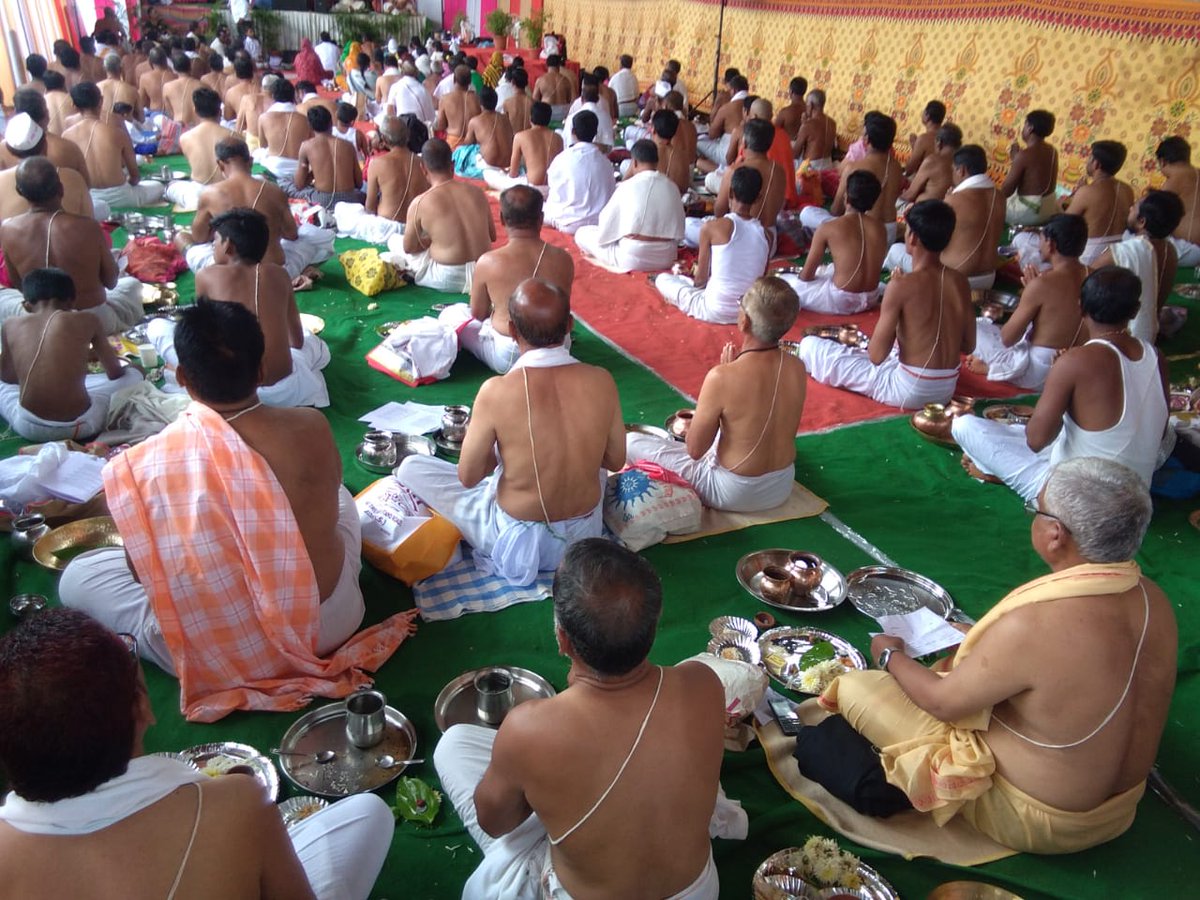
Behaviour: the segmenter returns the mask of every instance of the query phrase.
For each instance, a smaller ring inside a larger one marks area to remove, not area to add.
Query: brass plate
[[[111,516],[103,516],[79,520],[59,527],[42,536],[34,545],[34,560],[44,567],[53,571],[63,571],[71,558],[84,552],[104,547],[122,547],[124,543]],[[59,556],[65,551],[72,551],[65,560]]]

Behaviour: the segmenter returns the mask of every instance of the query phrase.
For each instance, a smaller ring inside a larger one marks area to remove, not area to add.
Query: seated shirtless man
[[[71,97],[82,119],[63,132],[63,137],[82,149],[90,177],[92,202],[104,202],[110,207],[141,207],[159,203],[163,199],[164,186],[161,182],[152,180],[142,181],[130,136],[121,121],[103,122],[100,117],[101,93],[94,83],[84,82],[72,88]]]
[[[25,113],[11,117],[5,130],[3,147],[18,163],[22,160],[37,156],[48,158],[47,134]],[[64,188],[63,209],[76,214],[95,217],[99,221],[103,221],[110,213],[106,205],[101,205],[100,210],[104,217],[96,214],[97,209],[92,201],[87,184],[77,170],[56,163],[55,167]],[[0,222],[15,215],[28,211],[30,205],[15,191],[16,167],[15,162],[13,167],[0,170]]]
[[[166,109],[163,92],[164,86],[176,77],[169,67],[166,53],[158,46],[150,48],[147,59],[148,69],[137,79],[140,98],[139,113],[144,110],[147,115],[154,113],[164,113]]]
[[[211,722],[236,709],[293,710],[316,696],[340,696],[370,682],[362,670],[376,671],[411,631],[409,612],[355,635],[365,612],[359,583],[361,536],[355,503],[342,484],[340,457],[325,416],[316,410],[271,408],[256,397],[264,355],[264,337],[256,317],[239,303],[214,302],[201,297],[182,313],[175,336],[179,362],[177,376],[193,401],[176,422],[104,467],[104,485],[124,547],[97,549],[71,560],[58,587],[63,605],[84,610],[115,631],[132,633],[141,656],[180,678],[180,708],[189,720]]]
[[[282,190],[288,195],[331,210],[336,203],[357,203],[362,201],[362,173],[354,145],[332,134],[333,120],[328,110],[322,106],[314,106],[307,111],[307,121],[313,135],[300,146],[297,165],[293,182],[281,181]]]
[[[422,167],[431,186],[429,190],[414,199],[409,208],[404,233],[388,240],[390,261],[412,272],[417,284],[442,291],[470,293],[475,263],[496,239],[495,226],[485,193],[476,186],[455,179],[450,146],[438,139],[430,139],[421,152]]]
[[[445,134],[445,140],[452,150],[463,144],[468,122],[479,114],[481,108],[477,96],[471,89],[471,71],[465,64],[455,68],[453,75],[453,89],[439,100],[437,114],[433,131]]]
[[[254,153],[254,159],[271,172],[277,181],[292,181],[298,165],[300,146],[313,135],[307,118],[296,110],[294,86],[284,78],[278,78],[271,87],[272,104],[258,117],[257,130],[261,146]]]
[[[198,205],[201,193],[206,186],[221,180],[222,176],[216,159],[215,148],[223,140],[234,137],[234,133],[220,123],[221,100],[217,92],[205,86],[193,91],[192,104],[198,122],[180,137],[181,148],[189,165],[190,178],[185,180],[172,180],[166,187],[164,196],[180,210],[194,210]]]
[[[490,379],[479,389],[457,466],[431,457],[406,457],[395,476],[429,506],[455,524],[475,553],[476,565],[514,585],[532,585],[539,572],[556,569],[570,543],[601,534],[603,487],[607,471],[619,470],[625,462],[625,431],[615,382],[608,371],[573,360],[564,344],[572,325],[569,300],[561,288],[531,278],[519,284],[508,304],[510,323],[521,354],[508,374]]]
[[[97,84],[102,96],[101,119],[106,122],[112,121],[113,116],[112,109],[115,104],[121,102],[128,103],[134,110],[136,120],[140,122],[142,118],[142,109],[137,88],[123,78],[121,59],[120,55],[114,52],[104,58],[103,66],[106,77]]]
[[[915,410],[927,403],[946,402],[956,391],[961,353],[971,353],[975,345],[975,324],[966,277],[941,263],[940,255],[949,243],[955,227],[955,212],[943,201],[922,201],[908,212],[905,244],[914,261],[911,273],[895,272],[884,293],[879,320],[867,348],[852,347],[814,336],[804,337],[799,352],[813,380],[866,395],[882,404]]]
[[[1015,226],[1040,225],[1060,210],[1056,196],[1059,167],[1057,149],[1046,142],[1055,129],[1055,115],[1045,110],[1033,110],[1026,115],[1021,135],[1026,145],[1023,149],[1014,141],[1010,148],[1012,163],[1000,190],[1006,196],[1006,223]]]
[[[1061,213],[1054,216],[1042,226],[1040,254],[1052,265],[1046,272],[1031,266],[1026,271],[1018,305],[1003,327],[982,315],[976,320],[977,338],[975,353],[966,360],[966,367],[978,374],[986,374],[989,380],[1010,382],[1023,389],[1041,392],[1057,354],[1082,342],[1084,338],[1080,308],[1080,289],[1089,271],[1079,261],[1087,236],[1087,227],[1082,217]]]
[[[196,123],[196,114],[192,101],[192,94],[203,85],[199,79],[192,76],[191,61],[183,52],[177,51],[172,57],[172,66],[176,74],[175,79],[164,85],[162,90],[165,112],[169,117],[183,126],[185,130]]]
[[[508,310],[509,299],[518,285],[527,279],[536,278],[558,287],[569,297],[574,275],[574,264],[569,253],[544,241],[541,236],[543,200],[539,192],[528,186],[518,185],[503,192],[500,199],[500,214],[509,242],[482,255],[476,263],[469,304],[452,304],[439,314],[439,321],[457,331],[461,348],[468,351],[495,372],[503,375],[512,367],[521,351],[513,336]],[[569,333],[563,344],[569,350],[570,337]]]
[[[281,265],[262,261],[270,242],[270,227],[264,214],[250,209],[232,209],[212,219],[214,262],[196,275],[196,293],[212,300],[240,303],[255,314],[263,331],[265,346],[262,375],[258,395],[263,404],[279,407],[307,406],[328,407],[329,397],[321,370],[330,362],[330,352],[321,339],[303,330],[289,274]],[[167,383],[174,382],[178,359],[174,346],[174,321],[156,317],[147,327],[148,336],[167,365]]]
[[[75,170],[86,185],[91,188],[90,174],[81,148],[72,142],[47,131],[49,116],[43,95],[27,87],[17,91],[13,99],[13,112],[8,121],[9,127],[24,113],[44,136],[45,148],[35,155],[46,155],[59,169],[68,168]],[[15,144],[11,144],[6,140],[5,144],[0,146],[0,169],[12,168],[30,154],[24,150],[18,151]],[[38,142],[31,140],[34,131],[26,126],[15,131],[13,136],[20,135],[16,142],[29,149]]]
[[[385,244],[394,235],[403,235],[404,222],[413,199],[428,190],[430,186],[417,155],[408,148],[409,129],[401,118],[386,116],[381,123],[378,132],[380,141],[385,152],[372,157],[368,171],[365,203],[341,202],[335,204],[333,210],[338,233],[374,244]]]
[[[763,187],[750,213],[759,220],[773,252],[776,241],[776,220],[785,203],[787,181],[794,181],[794,173],[790,165],[786,168],[768,155],[777,131],[769,121],[754,117],[747,119],[742,129],[741,142],[744,153],[741,158],[723,172],[714,203],[714,217],[690,217],[685,224],[685,244],[690,247],[699,247],[701,229],[712,219],[726,215],[731,210],[731,187],[734,174],[742,168],[752,168],[761,175]]]
[[[485,86],[479,93],[480,112],[468,121],[461,146],[455,149],[455,168],[458,173],[470,177],[481,177],[486,169],[505,170],[511,161],[513,141],[513,128],[507,117],[496,111],[497,97],[493,89]]]
[[[927,103],[921,115],[921,122],[925,130],[919,134],[910,134],[908,140],[911,150],[909,159],[904,169],[904,176],[912,177],[919,169],[924,160],[935,152],[936,136],[939,129],[944,123],[947,112],[945,104],[936,99]]]
[[[1106,459],[1080,458],[1058,464],[1029,508],[1033,516],[1030,541],[1051,572],[1012,591],[972,627],[947,668],[939,675],[908,656],[901,638],[876,635],[870,649],[881,671],[854,672],[837,679],[820,698],[821,707],[842,715],[881,759],[880,774],[940,824],[956,814],[995,842],[1024,853],[1067,854],[1109,841],[1129,829],[1157,753],[1175,683],[1178,634],[1171,602],[1134,561],[1152,515],[1148,486],[1131,469]]]
[[[1160,189],[1174,193],[1180,198],[1184,208],[1184,214],[1174,233],[1169,240],[1176,249],[1179,266],[1200,266],[1200,171],[1191,163],[1191,147],[1182,136],[1173,135],[1160,142],[1155,153],[1157,162],[1166,180]]]
[[[562,122],[566,119],[570,105],[575,93],[572,81],[562,71],[562,58],[556,54],[551,54],[546,58],[547,72],[537,79],[533,89],[532,100],[545,102],[551,106],[553,121]]]
[[[817,228],[807,255],[804,267],[799,275],[784,274],[780,277],[796,291],[801,309],[841,315],[862,313],[876,304],[883,289],[879,281],[886,250],[885,226],[868,214],[877,201],[881,188],[878,179],[868,171],[860,170],[849,174],[846,195],[849,209],[841,216],[826,221]],[[828,265],[823,264],[823,257],[828,250],[833,262]]]
[[[897,203],[897,214],[901,218],[914,203],[929,199],[944,200],[954,183],[954,155],[962,146],[962,133],[960,127],[948,122],[938,129],[934,143],[934,151],[926,156],[907,187],[901,194]]]
[[[308,224],[298,228],[291,213],[286,196],[278,186],[251,175],[251,155],[246,143],[237,138],[226,138],[217,144],[214,153],[223,179],[203,190],[190,230],[178,232],[175,245],[185,256],[189,269],[196,273],[213,262],[214,251],[211,241],[211,222],[214,217],[234,208],[250,208],[266,215],[270,232],[270,242],[264,261],[282,265],[294,280],[301,278],[308,267],[316,266],[332,256],[334,235],[327,230]]]
[[[796,159],[806,162],[813,171],[820,172],[834,168],[832,154],[837,148],[838,140],[835,120],[825,113],[826,95],[823,90],[815,89],[808,94],[806,102],[807,115],[794,137],[792,143],[793,154]]]
[[[781,279],[771,276],[758,279],[742,299],[737,325],[741,338],[740,351],[730,342],[724,349],[720,364],[708,372],[702,387],[685,443],[632,433],[626,436],[627,462],[650,460],[681,476],[694,488],[706,506],[716,509],[753,513],[782,505],[790,496],[794,479],[795,441],[805,398],[806,371],[801,361],[779,348],[779,341],[794,323],[799,310],[795,294]]]
[[[63,187],[54,165],[44,157],[33,157],[22,162],[17,168],[16,190],[30,205],[29,211],[6,220],[0,227],[0,245],[7,265],[8,277],[18,284],[24,273],[54,265],[71,275],[75,289],[75,309],[90,311],[100,322],[104,334],[112,334],[129,328],[143,318],[141,283],[133,277],[118,277],[117,265],[100,226],[92,217],[72,214],[62,209]]]
[[[502,171],[484,170],[483,177],[489,188],[500,191],[516,185],[529,185],[535,187],[545,198],[549,193],[548,172],[550,164],[564,148],[562,137],[555,131],[549,128],[552,114],[550,105],[541,101],[533,103],[530,109],[530,127],[514,134],[512,152],[507,173]]]
[[[0,413],[16,433],[28,441],[87,440],[104,430],[111,397],[115,392],[143,380],[139,370],[122,366],[108,342],[99,320],[89,313],[74,311],[75,287],[69,275],[59,268],[43,268],[30,271],[21,282],[27,315],[12,317],[0,325]],[[105,370],[100,373],[88,374],[88,360],[93,351]]]
[[[511,887],[513,896],[684,898],[714,900],[720,891],[708,833],[718,805],[733,805],[719,797],[724,691],[710,669],[689,661],[673,667],[657,667],[647,662],[662,606],[660,581],[647,561],[619,545],[598,539],[581,541],[569,549],[554,579],[554,616],[557,647],[572,661],[567,689],[551,700],[535,700],[512,709],[498,731],[475,725],[455,725],[440,738],[434,760],[443,788],[485,857],[466,885],[465,896],[490,896],[498,883]]]

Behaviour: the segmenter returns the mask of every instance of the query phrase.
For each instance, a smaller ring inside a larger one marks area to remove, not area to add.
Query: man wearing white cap
[[[47,137],[41,128],[25,113],[20,113],[9,121],[4,133],[4,145],[9,154],[18,161],[31,157],[47,155]],[[63,208],[69,212],[102,220],[110,214],[106,204],[101,204],[103,217],[97,215],[89,193],[87,184],[79,173],[72,168],[56,165],[64,189]],[[16,166],[0,171],[0,222],[29,210],[29,203],[17,193],[15,188]]]
[[[46,155],[58,168],[69,168],[75,170],[90,188],[91,182],[86,161],[80,148],[73,143],[51,133],[47,129],[49,115],[43,95],[27,87],[18,90],[13,98],[13,118],[24,112],[41,130],[45,136],[45,149],[38,154],[28,153],[24,155]],[[15,167],[23,157],[0,145],[0,169]]]

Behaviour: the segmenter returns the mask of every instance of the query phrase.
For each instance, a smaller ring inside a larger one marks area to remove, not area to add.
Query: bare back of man
[[[726,170],[723,176],[714,206],[714,214],[719,217],[729,212],[733,172],[742,167],[748,167],[757,170],[762,177],[763,189],[751,210],[751,215],[758,218],[764,228],[774,228],[779,213],[785,201],[785,179],[791,177],[791,173],[785,172],[779,164],[761,154],[748,154],[743,160]]]
[[[569,298],[574,276],[574,263],[569,253],[540,240],[516,240],[483,254],[477,262],[473,278],[470,302],[472,315],[481,320],[490,317],[493,329],[501,334],[511,335],[508,300],[522,281],[534,277],[558,286]]]
[[[77,112],[69,94],[61,91],[51,91],[46,94],[46,102],[49,118],[45,131],[49,134],[61,136],[66,129],[68,118]]]
[[[829,159],[837,140],[836,123],[832,118],[819,111],[814,111],[806,122],[799,127],[793,139],[793,152],[796,157],[807,160]]]
[[[326,133],[315,135],[302,144],[299,151],[299,164],[296,175],[297,186],[307,186],[309,177],[316,190],[328,193],[356,191],[362,184],[361,172],[355,150],[345,141]]]
[[[298,160],[301,146],[313,135],[305,116],[293,111],[277,111],[260,114],[258,121],[259,137],[263,146],[267,147],[268,153],[273,156]]]
[[[1135,201],[1133,190],[1128,184],[1115,178],[1100,178],[1080,187],[1075,193],[1067,209],[1068,213],[1084,216],[1087,223],[1089,238],[1119,235],[1125,231],[1129,212]]]
[[[1200,245],[1200,170],[1194,168],[1186,169],[1171,173],[1163,185],[1162,189],[1176,194],[1184,205],[1184,214],[1180,224],[1174,232],[1174,236]]]
[[[740,125],[744,115],[744,110],[741,103],[728,102],[722,105],[712,116],[710,120],[707,134],[710,139],[716,139],[733,132]]]
[[[197,120],[192,95],[196,89],[202,86],[198,78],[180,76],[163,86],[163,99],[167,115],[187,128],[195,124]]]
[[[782,128],[787,134],[789,141],[795,141],[805,119],[807,113],[805,101],[793,99],[789,104],[780,108],[775,117],[773,124],[778,128]]]
[[[944,263],[968,276],[983,275],[996,270],[998,261],[998,245],[1005,223],[1005,202],[999,191],[991,187],[952,191],[944,200],[956,213],[956,224],[949,244],[941,254]]]
[[[104,305],[106,299],[106,289],[116,285],[118,275],[115,261],[108,248],[99,224],[94,219],[61,211],[32,210],[0,224],[0,241],[6,260],[10,279],[17,284],[25,274],[38,268],[53,266],[63,269],[72,277],[76,291],[75,309],[84,310]]]
[[[228,80],[228,76],[222,72],[208,71],[199,77],[201,83],[223,97],[225,88]]]
[[[868,214],[886,225],[896,220],[896,201],[900,193],[902,181],[900,166],[891,153],[872,150],[864,157],[846,166],[842,172],[841,179],[831,210],[836,215],[842,214],[846,209],[845,196],[846,185],[849,175],[855,171],[864,170],[874,174],[882,186],[880,197]]]
[[[531,127],[530,113],[533,101],[526,91],[520,91],[507,99],[502,106],[502,111],[507,117],[513,133],[517,134]]]
[[[953,369],[958,367],[961,353],[974,351],[975,340],[974,312],[970,304],[970,289],[965,275],[947,266],[935,265],[908,273],[894,272],[883,297],[880,321],[870,343],[872,362],[880,363],[888,354],[876,352],[877,338],[890,344],[893,338],[898,339],[900,362],[912,368]]]
[[[82,149],[73,142],[58,136],[46,133],[44,155],[59,169],[68,168],[76,171],[90,188],[91,184],[87,164]],[[0,141],[0,170],[6,170],[16,166],[22,161],[4,143]]]
[[[912,145],[910,158],[904,169],[905,174],[914,174],[920,167],[924,160],[935,153],[936,133],[936,127],[932,130],[927,130],[917,135]]]
[[[196,275],[196,295],[219,301],[237,303],[256,315],[262,329],[265,343],[262,384],[268,386],[276,383],[291,374],[293,367],[290,349],[299,349],[303,344],[303,331],[289,276],[283,266],[265,262],[258,266],[228,263],[208,266]]]
[[[109,78],[97,83],[101,93],[101,120],[107,123],[111,121],[113,116],[112,107],[117,103],[123,102],[128,104],[133,108],[136,118],[141,119],[142,109],[139,103],[139,94],[137,88],[129,84],[122,79],[113,79]]]
[[[369,213],[398,221],[405,219],[413,199],[429,190],[429,184],[417,157],[406,147],[392,147],[387,154],[372,158],[369,168],[365,207]]]
[[[118,123],[104,123],[94,116],[85,116],[82,121],[73,126],[64,134],[64,138],[75,144],[82,151],[93,188],[109,188],[127,184],[137,184],[140,177],[132,142],[124,126]]]
[[[494,111],[483,110],[468,122],[463,140],[463,144],[479,144],[480,154],[488,165],[499,168],[510,163],[514,136],[512,126],[506,116]]]
[[[1058,154],[1056,149],[1043,141],[1020,149],[1013,161],[1010,177],[1016,184],[1016,193],[1021,196],[1046,196],[1054,192],[1058,177]],[[1011,183],[1006,179],[1006,185]]]
[[[722,692],[710,670],[693,662],[663,669],[661,692],[637,750],[608,795],[583,826],[550,851],[555,872],[564,889],[579,900],[602,898],[658,898],[671,896],[687,888],[702,873],[711,852],[707,831],[716,799],[714,789],[696,787],[715,784],[720,769],[720,748]],[[638,727],[650,707],[658,681],[656,667],[648,667],[645,677],[625,690],[607,691],[585,683],[573,685],[553,699],[523,704],[511,713],[496,751],[503,756],[550,836],[558,837],[574,826],[603,793],[638,735]]]
[[[65,211],[90,218],[93,216],[94,208],[87,184],[76,170],[57,166],[58,175],[63,187],[62,207]],[[31,205],[15,191],[16,169],[6,169],[0,172],[0,222],[29,211]]]
[[[191,230],[191,236],[197,243],[211,240],[210,223],[215,216],[234,208],[250,208],[262,213],[267,219],[270,236],[268,249],[262,261],[282,265],[285,259],[279,239],[294,240],[297,236],[297,227],[289,207],[286,195],[274,184],[239,173],[209,187],[202,192]]]
[[[90,313],[79,311],[41,310],[32,314],[8,318],[0,329],[0,376],[5,382],[22,384],[21,405],[27,411],[50,421],[69,422],[84,414],[92,402],[85,388],[89,355],[94,348],[112,375],[123,371],[108,343],[99,320]]]
[[[926,200],[943,200],[953,185],[953,164],[952,157],[935,152],[928,155],[921,163],[908,188],[903,194],[903,199],[914,203]]]
[[[1010,346],[1020,340],[1031,321],[1033,328],[1028,340],[1032,345],[1055,348],[1068,348],[1082,342],[1087,336],[1081,327],[1080,290],[1088,272],[1088,268],[1075,261],[1061,266],[1057,266],[1026,280],[1017,308],[1002,329],[1001,336],[1005,344]]]
[[[438,112],[435,130],[444,130],[447,135],[461,139],[465,136],[468,123],[482,111],[478,100],[473,92],[457,86],[453,91],[442,97],[438,107]]]
[[[654,141],[658,148],[659,157],[657,170],[668,177],[680,191],[681,195],[691,187],[691,169],[693,161],[688,159],[683,138],[678,134],[668,142],[663,142],[661,138],[655,137]]]
[[[515,135],[509,171],[510,177],[518,177],[523,162],[527,179],[530,185],[546,186],[548,182],[547,175],[548,167],[553,160],[563,149],[563,142],[560,135],[544,126],[533,126]]]
[[[222,176],[216,162],[215,147],[222,140],[234,136],[233,132],[215,122],[201,122],[195,127],[184,133],[180,139],[181,148],[189,165],[192,180],[205,185],[221,180]]]
[[[225,115],[227,119],[236,117],[243,98],[247,95],[257,93],[256,87],[251,79],[242,80],[238,79],[228,86],[223,96]]]
[[[833,282],[840,290],[856,293],[871,291],[877,288],[884,259],[888,249],[886,231],[883,225],[873,217],[852,211],[822,223],[815,233],[808,257],[814,263],[810,274],[807,259],[802,278],[811,281],[826,249],[832,256],[834,269]]]
[[[483,191],[471,184],[451,180],[436,185],[414,200],[410,207],[405,230],[405,249],[415,244],[414,252],[422,248],[427,249],[434,261],[448,265],[458,265],[475,261],[489,249],[494,238],[494,226],[487,198]]]
[[[165,111],[164,86],[175,79],[175,75],[171,72],[164,68],[153,68],[140,77],[138,83],[139,93],[142,105],[147,109],[158,111]]]
[[[555,107],[570,104],[573,98],[572,82],[560,70],[550,69],[536,81],[533,93],[533,100],[546,102]]]
[[[550,368],[522,368],[485,382],[477,395],[472,424],[464,443],[463,458],[471,455],[467,442],[497,443],[504,464],[498,487],[497,502],[512,517],[528,521],[562,521],[594,511],[601,498],[600,470],[624,459],[624,427],[615,383],[608,371],[584,363]],[[536,478],[530,433],[536,435]]]

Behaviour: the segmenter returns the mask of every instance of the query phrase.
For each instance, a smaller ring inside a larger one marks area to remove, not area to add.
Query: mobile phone
[[[770,708],[784,735],[795,736],[802,726],[800,721],[791,704],[787,699],[780,697],[770,697],[769,702]]]

